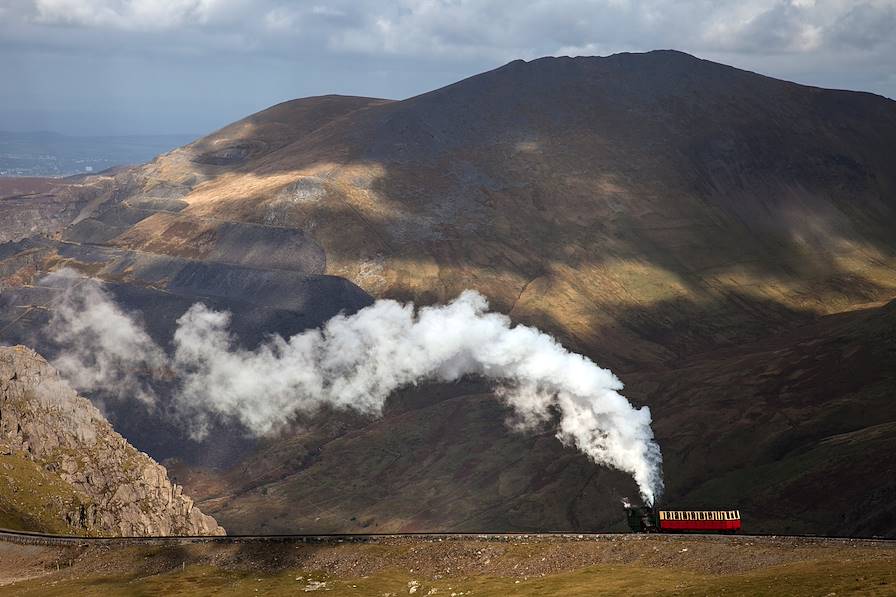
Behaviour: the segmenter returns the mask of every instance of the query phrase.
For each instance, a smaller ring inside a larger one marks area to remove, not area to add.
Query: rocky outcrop
[[[87,533],[130,536],[167,535],[224,535],[224,529],[210,516],[203,514],[183,492],[182,488],[169,480],[166,469],[144,453],[138,451],[116,432],[98,409],[72,389],[43,357],[22,346],[0,348],[0,453],[31,460],[73,487],[80,499],[72,511],[65,513],[68,525],[74,530]]]

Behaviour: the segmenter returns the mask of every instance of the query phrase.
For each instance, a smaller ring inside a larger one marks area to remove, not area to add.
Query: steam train
[[[703,533],[737,533],[741,528],[741,519],[739,510],[713,511],[655,510],[648,506],[638,506],[626,504],[625,508],[628,527],[635,532],[659,532],[682,533],[692,532]]]

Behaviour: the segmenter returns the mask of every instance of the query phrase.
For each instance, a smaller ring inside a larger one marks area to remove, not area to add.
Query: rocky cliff
[[[225,532],[212,517],[202,513],[180,487],[169,480],[166,469],[128,443],[87,399],[78,396],[41,355],[21,346],[0,349],[0,452],[5,483],[0,493],[7,503],[0,505],[8,520],[14,510],[48,530],[69,530],[73,532],[130,536],[163,535],[219,535]],[[40,487],[16,486],[16,479],[35,482]],[[65,520],[38,520],[55,512]]]

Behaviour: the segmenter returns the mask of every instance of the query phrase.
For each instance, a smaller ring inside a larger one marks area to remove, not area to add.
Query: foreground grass
[[[637,566],[596,566],[535,578],[519,578],[492,576],[448,577],[433,580],[417,576],[405,570],[384,571],[368,577],[352,578],[333,577],[317,571],[282,571],[272,574],[225,570],[207,565],[192,565],[149,576],[90,576],[82,578],[67,578],[62,575],[54,575],[0,588],[0,593],[12,595],[68,597],[72,595],[96,596],[125,595],[143,596],[166,595],[291,595],[304,592],[328,593],[332,595],[368,595],[381,597],[385,594],[402,595],[517,595],[521,596],[662,595],[830,595],[896,595],[896,569],[891,561],[812,561],[783,565],[745,573],[722,575],[709,575],[671,568],[648,568]]]
[[[0,455],[0,528],[26,530],[64,534],[72,534],[78,532],[64,522],[66,514],[76,511],[79,506],[86,503],[86,499],[58,476],[45,470],[38,464],[20,456]]]

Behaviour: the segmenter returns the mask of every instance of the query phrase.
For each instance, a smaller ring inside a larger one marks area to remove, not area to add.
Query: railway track
[[[255,543],[335,544],[344,543],[368,543],[401,539],[414,539],[424,541],[441,541],[472,540],[504,542],[526,540],[595,541],[617,539],[642,539],[646,537],[666,537],[679,539],[731,541],[748,540],[803,540],[809,542],[832,542],[880,544],[896,547],[896,539],[879,538],[833,537],[806,535],[739,534],[735,535],[705,534],[691,534],[594,533],[549,532],[533,533],[411,533],[257,535],[133,537],[90,537],[59,535],[0,529],[0,542],[29,545],[90,547],[97,546],[160,545],[194,543],[218,544]]]

